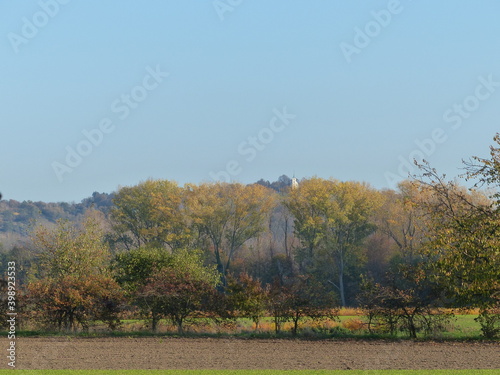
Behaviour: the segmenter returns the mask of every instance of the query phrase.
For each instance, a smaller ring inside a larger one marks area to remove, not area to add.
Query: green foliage
[[[220,275],[215,268],[205,266],[201,255],[198,251],[179,250],[172,254],[167,253],[165,249],[142,248],[118,255],[114,266],[118,279],[131,293],[134,301],[141,309],[145,316],[150,317],[152,324],[152,330],[156,331],[159,320],[163,317],[167,317],[178,326],[178,330],[182,334],[184,321],[194,313],[204,309],[209,303],[220,281]]]
[[[138,287],[144,284],[146,279],[156,270],[168,266],[171,260],[171,254],[163,248],[151,247],[142,247],[128,251],[123,251],[117,254],[111,263],[111,268],[118,283],[126,290],[133,293]]]
[[[204,259],[200,251],[193,250],[181,249],[170,255],[168,267],[182,272],[187,273],[197,280],[202,280],[214,288],[220,284],[221,279],[221,275],[217,273],[215,266],[206,266],[204,263]]]
[[[500,337],[500,307],[485,309],[481,309],[479,316],[475,320],[480,323],[481,327],[482,335],[486,338],[491,339]]]
[[[154,320],[162,316],[171,320],[178,328],[178,334],[183,334],[183,325],[186,319],[195,313],[203,310],[206,305],[204,304],[215,291],[214,287],[204,280],[197,279],[193,275],[186,272],[181,272],[174,268],[166,268],[156,272],[149,278],[144,286],[138,290],[137,295],[141,305],[147,306],[151,313]],[[153,332],[157,328],[153,322]]]

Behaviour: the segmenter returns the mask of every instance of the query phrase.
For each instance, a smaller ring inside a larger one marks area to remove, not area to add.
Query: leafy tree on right
[[[462,307],[480,308],[479,322],[484,336],[491,338],[500,335],[500,194],[497,190],[500,186],[500,137],[498,133],[494,139],[497,145],[490,148],[490,159],[475,157],[464,163],[466,168],[465,179],[477,181],[470,189],[462,188],[456,181],[448,181],[426,162],[419,165],[422,175],[415,178],[413,182],[417,188],[426,193],[427,199],[418,203],[423,209],[424,219],[428,221],[428,241],[424,244],[423,251],[428,259],[429,272],[435,275],[436,281],[442,285],[455,303]],[[477,189],[486,186],[491,192],[488,196]]]

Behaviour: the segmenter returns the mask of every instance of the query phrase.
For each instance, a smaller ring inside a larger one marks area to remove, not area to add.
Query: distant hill
[[[31,227],[35,223],[54,223],[59,219],[63,219],[71,221],[78,221],[85,213],[88,209],[92,208],[108,214],[113,204],[112,200],[115,193],[102,193],[94,192],[91,197],[83,199],[81,203],[65,203],[67,202],[53,203],[37,202],[27,201],[19,202],[15,200],[8,200],[0,201],[0,242],[4,243],[4,248],[9,247],[15,242],[27,236]]]

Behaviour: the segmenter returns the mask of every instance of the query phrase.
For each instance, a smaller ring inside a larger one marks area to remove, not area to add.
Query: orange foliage
[[[359,319],[348,319],[342,323],[342,326],[352,332],[353,331],[359,331],[365,328],[365,323]]]

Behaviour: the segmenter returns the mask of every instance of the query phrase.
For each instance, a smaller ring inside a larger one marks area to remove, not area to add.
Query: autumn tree
[[[50,229],[39,225],[34,231],[32,235],[33,244],[38,254],[39,264],[36,274],[37,280],[30,282],[27,286],[27,303],[35,319],[53,328],[69,330],[75,330],[78,325],[87,330],[90,321],[105,320],[112,329],[118,324],[118,314],[123,297],[120,287],[111,276],[108,270],[109,258],[109,250],[103,242],[103,234],[94,220],[86,219],[81,228],[66,222],[60,221],[55,229]]]
[[[421,248],[426,239],[428,220],[425,220],[420,203],[428,199],[428,195],[408,180],[400,182],[397,190],[384,190],[380,191],[381,204],[374,212],[374,221],[378,230],[370,236],[367,243],[367,256],[366,275],[374,278],[379,282],[384,283],[384,279],[387,272],[393,273],[395,271],[390,267],[395,263],[406,263],[410,265],[418,259]]]
[[[283,245],[286,257],[290,260],[292,257],[292,250],[295,244],[296,240],[293,231],[293,217],[286,207],[282,205],[278,207],[280,212],[279,221],[279,230],[282,234],[283,238]]]
[[[284,200],[284,204],[294,217],[294,230],[301,243],[301,248],[299,254],[299,259],[303,267],[310,268],[313,266],[313,259],[321,245],[324,237],[323,231],[326,220],[325,216],[331,191],[335,182],[316,178],[302,182],[298,189],[292,189]]]
[[[371,220],[372,215],[380,200],[378,193],[365,184],[354,182],[344,182],[314,178],[301,183],[297,189],[292,189],[285,199],[285,204],[295,218],[295,231],[302,244],[299,255],[306,272],[320,272],[327,276],[336,276],[336,282],[329,278],[328,282],[334,285],[339,292],[342,306],[346,306],[346,293],[345,278],[348,267],[359,263],[361,246],[366,237],[374,231],[375,227]]]
[[[265,229],[266,218],[274,204],[273,193],[268,189],[260,185],[244,185],[237,183],[206,183],[206,184],[186,186],[187,204],[190,217],[199,234],[208,240],[214,253],[218,271],[223,275],[223,283],[225,284],[225,277],[237,253],[247,241],[260,235]]]
[[[275,279],[269,288],[268,309],[274,321],[275,331],[276,333],[280,333],[283,326],[286,322],[290,320],[291,316],[290,305],[291,295],[289,292],[288,288],[283,285],[278,279]]]
[[[27,287],[28,304],[31,309],[31,317],[36,321],[51,329],[74,331],[80,325],[84,330],[88,330],[90,322],[99,320],[105,322],[110,329],[116,329],[120,323],[118,316],[124,302],[121,290],[112,278],[95,275],[83,277],[68,274],[57,278],[46,278],[29,283]]]
[[[425,229],[426,222],[422,217],[422,211],[420,202],[427,200],[428,197],[410,181],[407,180],[400,183],[397,191],[389,190],[381,192],[382,204],[376,212],[375,219],[378,230],[387,236],[394,242],[398,255],[403,258],[410,260],[415,256],[425,239],[426,227]]]
[[[246,273],[241,273],[238,278],[230,277],[228,279],[228,284],[226,289],[227,297],[226,295],[227,308],[232,311],[234,317],[248,318],[252,320],[256,330],[258,330],[260,321],[263,316],[265,316],[268,299],[268,290],[262,286],[260,282],[250,276]]]
[[[282,281],[277,277],[269,287],[268,308],[274,319],[276,333],[280,332],[284,323],[288,321],[292,321],[292,326],[291,331],[294,336],[297,335],[300,321],[307,317],[314,319],[326,317],[331,319],[335,319],[337,315],[336,295],[330,291],[321,283],[312,276],[297,275],[286,279]]]
[[[148,180],[135,186],[120,188],[113,201],[115,205],[110,213],[114,224],[116,241],[123,243],[129,249],[147,245],[165,247],[172,249],[183,248],[189,245],[191,239],[189,222],[184,209],[183,196],[183,189],[174,182],[166,180]]]
[[[294,336],[298,334],[299,323],[303,318],[307,317],[315,319],[324,317],[335,318],[337,310],[336,298],[335,294],[325,288],[326,287],[311,276],[296,276],[285,280],[284,284],[285,292],[288,296],[287,304],[289,317],[292,323],[292,333]]]
[[[105,245],[102,240],[103,234],[95,220],[87,219],[80,228],[76,225],[65,221],[59,221],[57,225],[54,229],[41,225],[37,226],[34,230],[31,236],[32,240],[39,262],[39,269],[38,276],[42,278],[44,277],[57,278],[61,276],[70,275],[78,277],[84,277],[91,274],[106,274],[107,270],[106,267],[110,259],[109,249]]]

